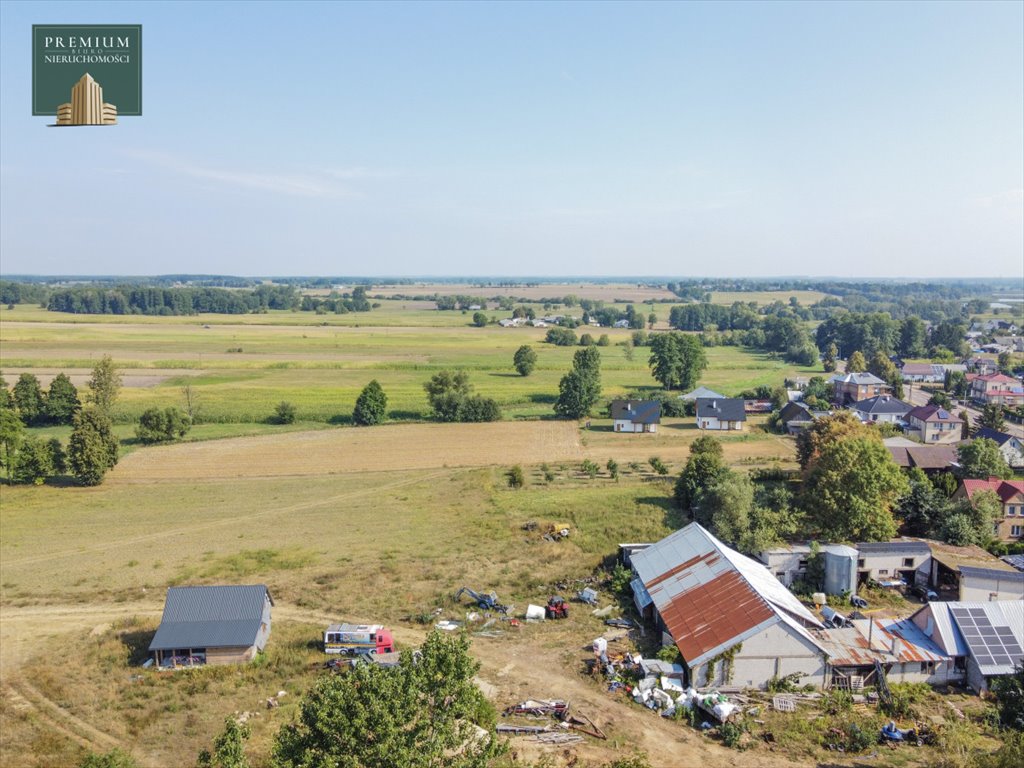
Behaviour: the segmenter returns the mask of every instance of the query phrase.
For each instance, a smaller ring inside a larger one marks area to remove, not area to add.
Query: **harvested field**
[[[603,465],[608,460],[643,462],[657,454],[677,472],[685,464],[692,441],[701,434],[689,420],[671,420],[656,435],[615,433],[602,424],[581,432],[576,422],[554,421],[497,422],[486,424],[399,424],[368,428],[345,428],[248,437],[150,448],[129,454],[108,477],[110,484],[190,479],[203,480],[254,477],[314,476],[357,472],[491,466],[534,465],[542,461],[556,463],[593,459]],[[722,439],[726,460],[736,465],[757,465],[780,461],[792,463],[794,446],[792,439],[760,432],[751,432]]]
[[[487,424],[416,424],[317,431],[170,446],[135,452],[119,464],[107,482],[144,482],[162,480],[319,475],[399,469],[421,469],[533,463],[539,458],[550,461],[582,460],[581,446],[575,422],[499,422]]]

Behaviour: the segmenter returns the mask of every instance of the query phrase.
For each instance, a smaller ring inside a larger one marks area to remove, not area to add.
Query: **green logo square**
[[[142,66],[142,25],[33,25],[33,96],[32,115],[58,115],[58,124],[80,125],[116,123],[116,116],[138,116],[142,114],[141,70]]]

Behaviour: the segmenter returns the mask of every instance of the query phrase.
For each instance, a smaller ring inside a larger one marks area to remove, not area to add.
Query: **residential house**
[[[890,395],[879,395],[852,404],[848,408],[855,413],[862,422],[869,423],[877,423],[875,422],[898,424],[902,423],[906,414],[914,407]]]
[[[258,651],[263,651],[270,634],[272,598],[266,586],[262,585],[242,586],[200,586],[172,587],[168,589],[162,619],[149,648],[157,666],[167,667],[226,664],[252,661]]]
[[[970,399],[982,404],[995,404],[1012,407],[1024,404],[1024,386],[1019,379],[998,372],[976,376],[970,382],[968,395]]]
[[[813,424],[818,417],[809,407],[800,402],[789,402],[779,412],[779,422],[785,429],[788,434],[796,434]]]
[[[940,366],[929,363],[905,363],[901,369],[901,374],[903,382],[944,382],[945,371]]]
[[[641,432],[655,433],[660,422],[661,410],[661,401],[613,400],[610,408],[614,432]]]
[[[906,423],[904,432],[926,444],[946,444],[959,442],[962,438],[963,421],[952,413],[938,406],[918,406],[907,412],[905,419]]]
[[[703,386],[701,386],[688,393],[679,396],[679,399],[686,401],[695,401],[700,398],[726,399],[726,396],[708,388]]]
[[[998,445],[1008,465],[1013,468],[1024,468],[1024,442],[1015,436],[985,427],[981,427],[974,433],[973,438],[978,439],[982,438],[992,440]]]
[[[931,602],[912,615],[909,620],[939,647],[945,655],[953,658],[953,673],[950,680],[964,680],[974,690],[980,693],[988,690],[993,678],[1013,674],[1015,665],[1021,664],[1024,656],[1024,600],[1005,600],[988,602]]]
[[[886,394],[890,389],[886,382],[871,373],[865,372],[861,373],[853,373],[837,374],[830,378],[828,382],[833,385],[835,402],[841,405],[857,402],[875,396]]]
[[[697,398],[696,415],[697,424],[700,429],[715,430],[742,430],[746,417],[744,399],[734,398]]]
[[[1020,353],[1024,353],[1024,336],[997,336],[993,338],[995,342],[1003,346],[1011,352]]]
[[[999,372],[999,367],[996,359],[977,356],[967,360],[966,365],[969,372],[980,375],[994,374]]]
[[[991,491],[997,495],[1003,507],[1003,518],[995,524],[993,534],[1002,541],[1020,541],[1024,536],[1024,480],[1007,480],[991,477],[986,480],[978,479],[964,479],[952,498],[965,498],[973,500],[980,492]]]
[[[631,554],[630,559],[635,576],[631,584],[637,609],[654,619],[666,645],[675,645],[681,654],[689,682],[695,686],[730,684],[763,688],[770,679],[796,675],[800,684],[824,685],[826,677],[825,651],[809,630],[825,628],[763,565],[727,547],[697,523],[692,523],[651,546]]]
[[[956,445],[949,444],[927,445],[902,437],[885,438],[883,442],[897,465],[904,469],[918,468],[930,474],[946,471],[950,471],[958,465],[958,453]]]

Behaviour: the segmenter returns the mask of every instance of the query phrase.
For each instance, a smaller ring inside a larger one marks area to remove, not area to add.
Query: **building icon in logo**
[[[113,125],[117,123],[117,109],[115,105],[103,102],[103,89],[89,73],[85,73],[72,88],[71,102],[59,105],[57,112],[57,126],[92,125]]]

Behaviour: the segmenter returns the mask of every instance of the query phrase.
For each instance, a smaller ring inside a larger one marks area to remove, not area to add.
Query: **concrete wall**
[[[800,566],[800,562],[807,559],[810,551],[810,547],[802,547],[798,550],[786,552],[766,552],[761,554],[761,559],[772,573],[787,587],[791,585],[794,579],[803,572]]]
[[[271,629],[271,609],[272,607],[269,596],[265,600],[263,613],[260,630],[257,635],[254,645],[257,650],[262,651],[265,647],[270,635]]]
[[[887,674],[887,679],[890,683],[899,682],[925,683],[936,686],[949,684],[954,678],[952,671],[952,659],[947,661],[935,662],[933,666],[922,670],[922,662],[909,662],[894,664]]]
[[[926,581],[930,570],[931,554],[904,554],[900,553],[870,554],[860,553],[858,560],[857,572],[868,571],[870,579],[879,580],[895,579],[900,571],[913,570],[922,570],[922,581]],[[913,560],[912,565],[905,565],[903,561],[909,558]],[[863,559],[863,566],[859,563]],[[882,571],[887,571],[883,575]]]
[[[1024,581],[975,576],[971,575],[961,575],[959,595],[958,600],[962,602],[987,602],[991,600],[1017,600],[1024,599]],[[1017,575],[1007,572],[1007,577],[1013,577]]]
[[[722,662],[716,663],[712,679],[708,681],[708,664],[702,664],[697,670],[690,670],[695,686],[712,686],[727,685],[764,688],[768,680],[774,676],[781,677],[801,672],[799,685],[812,684],[820,687],[824,682],[825,666],[820,650],[800,636],[787,625],[780,621],[763,631],[743,641],[742,648],[733,659],[731,675],[727,676]]]

